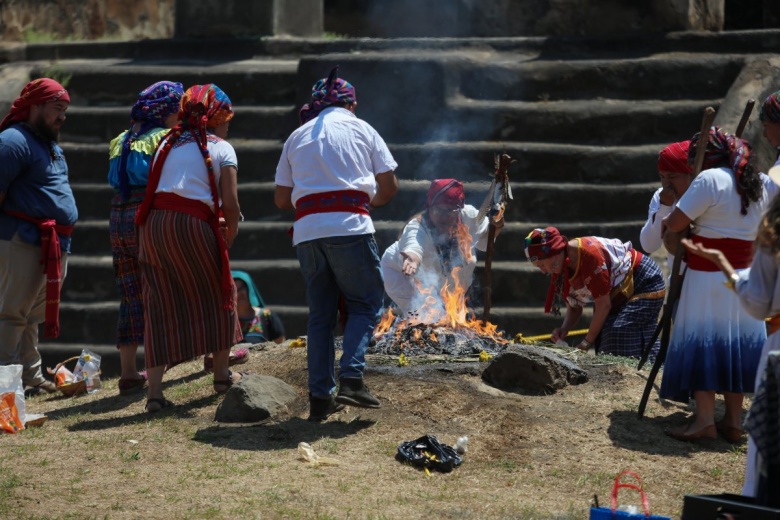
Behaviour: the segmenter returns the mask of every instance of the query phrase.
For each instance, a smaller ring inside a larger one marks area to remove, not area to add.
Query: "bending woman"
[[[145,197],[136,217],[139,228],[139,253],[143,276],[143,298],[145,326],[144,343],[149,386],[146,410],[152,413],[171,405],[163,396],[162,379],[165,366],[213,353],[214,392],[223,393],[241,376],[231,374],[228,368],[229,347],[243,339],[235,305],[236,297],[227,252],[238,231],[239,209],[237,190],[237,162],[234,148],[225,140],[233,113],[231,102],[225,93],[213,84],[192,86],[183,96],[179,115],[181,122],[161,143],[154,158]],[[224,215],[225,227],[219,224]]]
[[[552,331],[553,342],[564,339],[580,319],[585,305],[594,304],[594,310],[587,334],[576,347],[586,351],[594,349],[600,353],[636,357],[640,357],[645,342],[649,341],[655,329],[665,293],[665,283],[661,270],[651,258],[634,249],[631,242],[595,237],[585,237],[569,240],[554,227],[533,230],[525,239],[525,254],[535,267],[552,276],[545,305],[545,312],[559,315],[563,304],[566,309],[563,324]],[[653,353],[657,351],[657,342],[652,348]]]

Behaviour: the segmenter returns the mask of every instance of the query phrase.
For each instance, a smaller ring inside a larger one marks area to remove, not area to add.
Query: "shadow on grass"
[[[347,422],[332,419],[323,423],[311,422],[298,417],[292,417],[286,420],[274,423],[230,426],[217,425],[199,430],[193,435],[193,440],[214,446],[239,450],[268,451],[296,448],[300,442],[307,442],[312,443],[322,438],[338,439],[346,437],[373,426],[376,421],[357,418]]]
[[[73,398],[62,395],[49,397],[45,402],[55,402],[59,401],[64,403],[71,402],[76,404],[47,412],[46,415],[51,419],[63,419],[75,414],[91,414],[95,415],[114,412],[128,407],[146,399],[146,390],[144,390],[132,395],[122,396],[117,393],[112,393],[99,399],[79,403],[79,397]],[[197,372],[163,382],[163,388],[189,382],[200,378],[205,375],[201,372]],[[120,418],[113,420],[122,420]]]
[[[667,416],[661,417],[645,417],[639,421],[636,410],[615,410],[609,414],[610,424],[607,434],[615,446],[648,454],[682,456],[688,456],[700,452],[725,452],[733,450],[733,446],[721,438],[713,439],[705,439],[692,442],[679,441],[666,435],[665,430],[682,426],[691,420],[689,412],[682,410],[676,411]]]

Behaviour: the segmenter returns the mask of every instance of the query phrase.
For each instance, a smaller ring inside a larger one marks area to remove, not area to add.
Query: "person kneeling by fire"
[[[410,220],[406,225],[399,240],[387,248],[381,259],[385,290],[398,308],[400,318],[411,323],[437,323],[447,315],[444,299],[447,293],[463,298],[471,285],[476,262],[474,247],[482,251],[486,250],[489,231],[489,219],[486,215],[480,218],[479,211],[473,206],[465,204],[465,195],[462,183],[454,179],[437,179],[432,181],[426,197],[425,209]],[[493,224],[498,228],[504,227],[503,217]]]
[[[525,238],[525,254],[535,267],[551,277],[544,312],[559,315],[563,304],[566,308],[563,324],[552,331],[552,342],[563,340],[577,323],[586,304],[594,304],[593,315],[586,336],[576,347],[582,350],[622,356],[641,357],[644,344],[652,338],[664,300],[665,284],[661,270],[651,258],[632,248],[631,242],[591,236],[569,240],[554,227],[535,229]],[[657,340],[650,353],[655,356],[660,344]]]

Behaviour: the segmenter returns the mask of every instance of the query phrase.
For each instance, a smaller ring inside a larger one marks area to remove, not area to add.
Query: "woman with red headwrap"
[[[434,323],[443,317],[444,306],[440,294],[446,283],[451,292],[457,285],[465,291],[470,287],[476,263],[475,247],[482,251],[486,250],[489,226],[488,217],[478,218],[478,210],[473,206],[465,204],[465,195],[462,183],[454,179],[437,179],[432,182],[426,196],[425,210],[414,217],[405,227],[400,239],[387,248],[382,258],[381,263],[386,292],[398,307],[400,318]],[[503,227],[503,219],[497,223],[497,227]],[[435,298],[426,301],[429,295]]]
[[[209,353],[213,353],[214,391],[222,394],[241,377],[228,371],[230,346],[243,339],[235,306],[236,295],[227,252],[237,233],[240,213],[237,192],[237,161],[234,149],[226,140],[229,124],[234,114],[230,98],[214,84],[193,86],[183,94],[179,115],[180,123],[160,142],[151,167],[145,197],[138,211],[136,221],[139,227],[139,259],[143,276],[144,344],[149,387],[146,411],[155,412],[172,404],[164,398],[161,385],[165,367]]]
[[[670,214],[676,201],[685,193],[692,179],[692,171],[688,161],[688,152],[691,141],[683,141],[668,145],[659,153],[658,162],[658,171],[662,186],[654,193],[649,205],[648,218],[640,233],[640,242],[644,250],[648,253],[653,253],[661,248],[663,243],[662,228],[662,219]],[[671,271],[674,255],[667,253],[667,266]],[[683,264],[681,271],[685,268]]]
[[[654,333],[665,293],[665,284],[661,270],[651,258],[632,248],[631,242],[597,237],[585,237],[569,240],[553,227],[535,229],[525,238],[525,254],[535,267],[552,276],[545,305],[545,312],[559,315],[562,305],[566,308],[563,324],[552,332],[552,340],[557,341],[565,338],[581,317],[585,305],[594,304],[594,312],[585,338],[576,346],[582,350],[623,356],[640,357],[644,346]],[[658,347],[657,343],[651,347],[655,352]]]
[[[754,390],[755,377],[767,331],[763,321],[752,317],[741,307],[735,294],[722,284],[723,278],[718,267],[706,258],[688,255],[688,266],[675,317],[675,322],[666,359],[660,393],[660,397],[685,402],[692,396],[696,402],[696,414],[692,422],[667,432],[671,437],[686,441],[717,437],[717,430],[728,431],[741,428],[743,394]],[[710,248],[721,249],[738,274],[749,267],[753,259],[753,246],[762,217],[776,189],[769,178],[755,170],[750,162],[751,147],[749,143],[713,126],[706,137],[703,171],[695,178],[670,215],[664,219],[665,227],[678,234],[692,225],[691,242]],[[715,428],[715,393],[722,393],[725,401],[725,415]],[[691,141],[689,160],[693,158],[701,138],[697,133]]]

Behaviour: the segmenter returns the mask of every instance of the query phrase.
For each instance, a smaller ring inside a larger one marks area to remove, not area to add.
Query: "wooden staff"
[[[670,319],[665,319],[667,311],[667,307],[665,307],[662,317],[649,343],[645,345],[637,370],[641,370],[647,360],[653,345],[662,332],[668,335],[670,331]],[[755,100],[751,97],[747,102],[739,122],[735,134],[737,137],[741,137],[746,127],[755,104]],[[679,296],[679,291],[681,288],[678,283],[677,294],[672,294],[674,286],[673,282],[670,286],[669,299],[675,302]],[[678,263],[678,256],[675,252],[673,268],[672,272],[675,273],[679,272],[681,260]],[[700,152],[701,148],[697,149],[697,160]],[[711,116],[714,118],[714,109]],[[704,120],[703,126],[708,121]],[[708,111],[705,111],[706,118]],[[664,342],[662,336],[662,343]]]
[[[494,243],[497,231],[493,216],[488,213],[489,225],[487,244],[485,258],[485,267],[483,295],[484,303],[482,321],[485,323],[489,322],[492,302],[492,261],[494,249]],[[488,195],[492,200],[493,204],[505,205],[507,196],[509,189],[508,170],[509,166],[513,161],[508,154],[502,154],[500,157],[496,156],[495,167],[495,173],[494,180],[491,186],[491,191]],[[501,200],[497,200],[495,195],[497,187],[501,187]],[[501,216],[504,218],[505,208],[502,208]]]
[[[653,385],[661,366],[664,362],[668,348],[674,307],[680,293],[682,282],[679,272],[684,248],[678,246],[683,233],[675,233],[677,245],[674,255],[673,267],[670,276],[670,287],[661,319],[651,342],[646,345],[638,369],[642,368],[647,359],[658,336],[657,331],[661,330],[661,341],[658,354],[651,370],[639,405],[638,414],[639,419],[642,420]],[[715,110],[711,107],[707,107],[704,111],[694,164],[692,168],[692,179],[700,173],[704,160],[705,153],[709,137],[709,130],[715,117]]]

